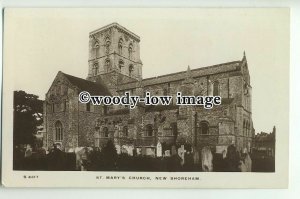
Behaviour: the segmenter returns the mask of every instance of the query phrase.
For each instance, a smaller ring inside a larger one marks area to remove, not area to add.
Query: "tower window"
[[[134,69],[133,65],[129,65],[129,76],[132,76]]]
[[[51,104],[51,112],[54,113],[55,111],[55,104]]]
[[[121,37],[118,44],[118,50],[120,55],[122,55],[123,45],[123,40]]]
[[[111,69],[111,64],[110,59],[106,59],[105,62],[105,68],[106,72],[109,72]]]
[[[96,58],[100,57],[100,47],[99,42],[100,41],[96,40],[94,46],[95,51],[96,55]]]
[[[130,44],[128,50],[128,55],[129,59],[132,59],[132,54],[133,48],[132,44]]]
[[[60,95],[61,93],[61,87],[60,82],[57,82],[58,85],[56,87],[56,95]]]
[[[94,76],[98,74],[98,63],[95,63],[93,66],[93,74]]]
[[[119,60],[119,70],[121,73],[123,66],[124,68],[124,64],[123,60]]]
[[[110,39],[108,38],[106,38],[105,43],[105,47],[107,55],[108,54],[110,50]]]
[[[62,123],[59,121],[58,120],[55,124],[55,134],[56,132],[55,137],[55,141],[62,141],[63,139],[63,132]]]

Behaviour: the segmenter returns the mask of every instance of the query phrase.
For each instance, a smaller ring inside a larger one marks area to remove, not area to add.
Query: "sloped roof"
[[[255,135],[255,141],[260,142],[267,142],[274,141],[275,139],[274,134],[272,133],[268,133],[262,132],[260,133]]]
[[[70,75],[63,73],[62,73],[69,81],[70,83],[78,88],[80,92],[82,91],[86,91],[93,95],[111,95],[111,94],[108,88],[103,83],[99,82],[94,82],[90,81],[80,78]]]
[[[219,73],[225,73],[227,72],[238,71],[241,64],[241,61],[231,61],[233,62],[229,62],[216,65],[198,68],[191,70],[190,69],[190,73],[193,78],[201,76],[206,76]],[[180,71],[182,72],[178,72],[160,76],[147,78],[142,80],[143,87],[144,86],[150,86],[150,85],[166,83],[166,82],[179,81],[185,79],[187,71]],[[136,86],[136,82],[130,82],[125,84],[119,85],[120,89],[118,90],[124,90],[128,89],[133,88]]]

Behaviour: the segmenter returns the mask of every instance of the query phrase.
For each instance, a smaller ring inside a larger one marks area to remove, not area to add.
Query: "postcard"
[[[8,187],[78,187],[141,188],[288,188],[289,86],[290,19],[289,8],[5,8],[4,13],[3,83],[2,162],[2,184]]]

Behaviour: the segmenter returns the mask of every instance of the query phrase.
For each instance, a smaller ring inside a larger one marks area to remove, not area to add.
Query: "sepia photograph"
[[[108,180],[115,187],[126,187],[139,180],[141,187],[250,188],[266,188],[286,187],[288,178],[289,91],[289,8],[277,8],[196,9],[188,8],[96,8],[77,9],[59,8],[9,8],[4,10],[3,113],[3,184],[9,186],[82,186],[71,179],[81,177],[91,177],[95,179],[83,187],[106,187]],[[232,182],[222,185],[226,180],[218,180],[221,176],[232,178]],[[61,181],[55,185],[53,173]],[[64,182],[64,176],[72,176]],[[278,183],[273,181],[279,177]]]

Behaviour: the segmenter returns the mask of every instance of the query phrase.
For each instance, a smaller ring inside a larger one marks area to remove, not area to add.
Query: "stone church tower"
[[[111,85],[107,86],[112,89],[117,85],[124,83],[138,80],[142,78],[142,63],[140,59],[140,48],[139,44],[140,40],[140,37],[123,27],[116,23],[113,23],[108,25],[94,31],[90,32],[89,37],[89,68],[87,80],[96,81],[100,79]]]

